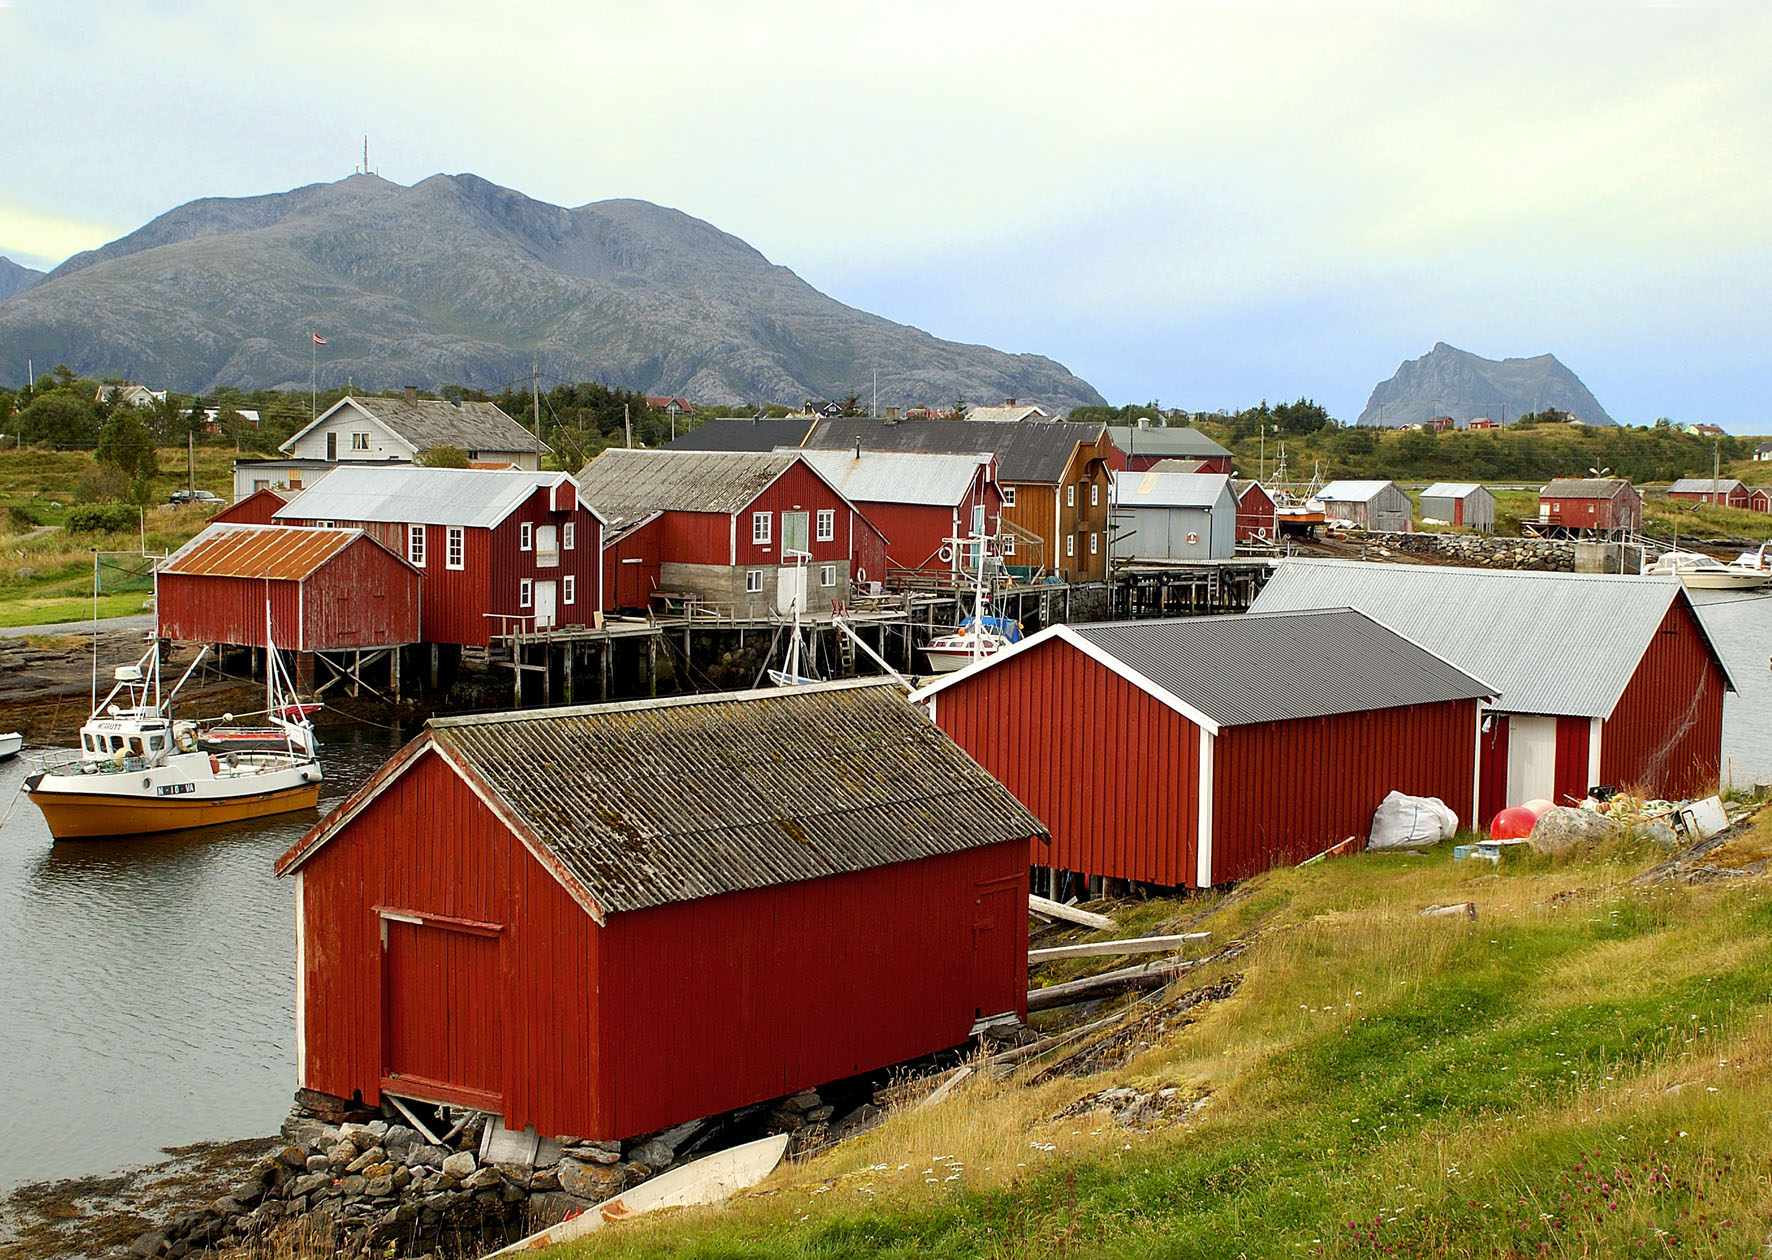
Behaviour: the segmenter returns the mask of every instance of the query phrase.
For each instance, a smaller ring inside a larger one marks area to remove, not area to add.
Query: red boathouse
[[[437,720],[281,858],[277,873],[296,877],[298,1073],[303,1088],[375,1104],[383,1093],[495,1111],[508,1127],[608,1139],[629,1137],[962,1044],[982,1023],[1026,1015],[1026,857],[1041,824],[889,687],[848,684]]]
[[[1478,701],[1490,688],[1360,613],[1344,610],[1272,616],[1252,614],[1053,627],[917,692],[938,724],[1048,826],[1053,842],[1030,852],[1029,862],[1069,871],[1174,886],[1208,887],[1312,856],[1351,835],[1365,835],[1377,806],[1389,790],[1440,797],[1463,818],[1473,806]]]

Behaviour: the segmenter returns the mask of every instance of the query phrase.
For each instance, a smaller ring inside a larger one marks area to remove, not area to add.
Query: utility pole
[[[877,418],[879,414],[878,403],[878,376],[877,367],[873,369],[873,378],[872,399],[870,409],[870,418]]]
[[[187,455],[188,477],[188,488],[194,499],[194,429],[187,428]]]
[[[540,471],[542,463],[542,450],[543,446],[539,405],[538,376],[538,364],[532,359],[532,404],[536,441],[537,470]]]
[[[633,440],[630,411],[630,405],[624,401],[624,429],[627,449],[633,449]]]

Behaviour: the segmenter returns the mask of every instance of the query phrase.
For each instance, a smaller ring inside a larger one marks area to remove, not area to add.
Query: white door
[[[783,565],[778,570],[778,587],[776,609],[780,614],[791,614],[796,611],[805,612],[807,607],[807,590],[806,586],[807,568],[801,565]]]
[[[1507,805],[1518,805],[1532,799],[1550,799],[1554,788],[1557,722],[1555,717],[1516,715],[1510,715],[1507,786]]]
[[[556,600],[557,582],[551,581],[536,581],[534,589],[534,612],[535,626],[537,630],[552,628],[556,623],[557,598]]]

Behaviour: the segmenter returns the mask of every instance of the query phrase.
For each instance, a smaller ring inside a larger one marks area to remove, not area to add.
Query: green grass
[[[1237,993],[1158,1041],[1119,1072],[1034,1086],[987,1081],[938,1108],[895,1114],[881,1130],[777,1176],[724,1210],[675,1213],[605,1233],[582,1251],[627,1256],[1137,1257],[1759,1255],[1772,1234],[1771,1127],[1772,914],[1761,886],[1635,889],[1625,881],[1659,855],[1627,845],[1574,862],[1452,863],[1445,845],[1426,857],[1367,856],[1270,874],[1223,900],[1204,922],[1217,944],[1259,929],[1242,957],[1200,969],[1190,984],[1242,973]],[[1057,1119],[1075,1099],[1117,1083],[1210,1092],[1209,1102],[1186,1127],[1123,1131],[1106,1114]],[[1195,906],[1151,903],[1123,916],[1147,928],[1190,916]],[[1422,905],[1475,900],[1478,921],[1420,918]]]

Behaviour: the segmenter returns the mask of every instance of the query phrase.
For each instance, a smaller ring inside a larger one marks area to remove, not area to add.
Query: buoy
[[[1499,811],[1491,820],[1489,830],[1491,837],[1498,840],[1528,839],[1538,818],[1528,807],[1512,806]]]
[[[1529,810],[1534,814],[1535,818],[1542,817],[1554,807],[1554,803],[1548,799],[1540,798],[1534,798],[1524,803],[1523,808]]]

